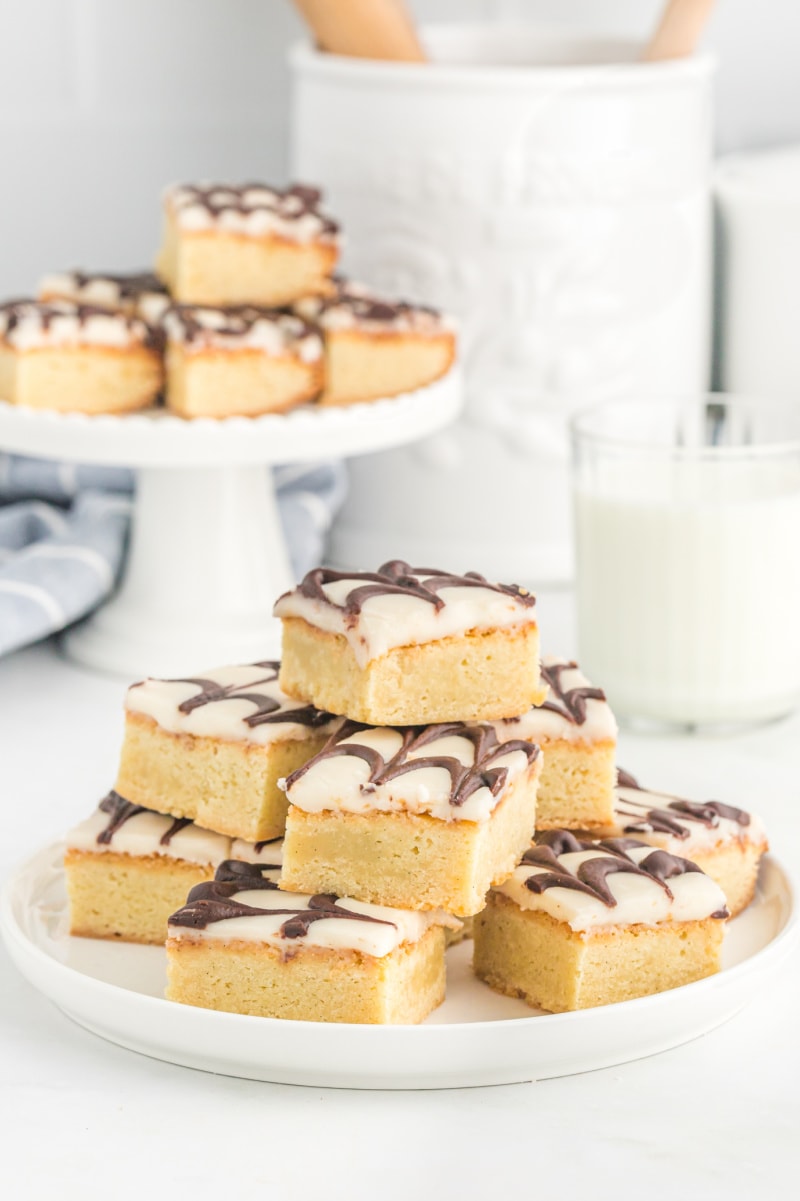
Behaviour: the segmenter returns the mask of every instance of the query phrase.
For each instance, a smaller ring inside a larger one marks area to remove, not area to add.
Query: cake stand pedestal
[[[407,443],[444,427],[459,413],[462,386],[456,371],[433,385],[399,397],[340,409],[304,408],[285,415],[186,421],[161,411],[123,416],[95,416],[18,408],[0,401],[0,447],[11,451],[78,462],[126,466],[137,469],[136,495],[126,568],[116,595],[92,616],[65,634],[62,645],[70,657],[94,669],[124,675],[180,675],[224,662],[241,662],[278,657],[281,624],[270,615],[275,598],[293,584],[272,478],[265,466],[356,455]]]

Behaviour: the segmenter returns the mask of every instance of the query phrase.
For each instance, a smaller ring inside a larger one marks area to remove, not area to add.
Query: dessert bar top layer
[[[278,617],[297,617],[324,631],[346,637],[361,668],[370,662],[397,647],[427,643],[477,630],[514,629],[535,625],[535,597],[515,585],[492,584],[476,573],[460,576],[429,568],[413,568],[399,559],[383,564],[375,573],[348,573],[319,568],[308,573],[296,589],[280,597],[273,610]]]
[[[198,677],[172,680],[147,679],[129,688],[126,699],[126,711],[147,716],[168,732],[265,745],[276,741],[305,739],[313,735],[332,732],[342,721],[309,705],[296,702],[283,693],[277,683],[279,664],[273,660],[255,664],[227,667],[209,671]]]
[[[548,687],[548,694],[544,703],[533,707],[524,715],[495,722],[500,739],[519,738],[532,741],[563,740],[574,742],[616,741],[618,730],[616,721],[602,689],[593,686],[580,670],[575,662],[553,657],[547,657],[542,660],[541,674]]]
[[[239,860],[257,864],[263,867],[269,866],[278,868],[282,865],[283,855],[283,837],[278,837],[253,843],[236,838],[231,841],[230,856],[231,860]]]
[[[287,952],[291,947],[311,946],[336,950],[354,950],[379,958],[389,954],[402,944],[418,942],[432,925],[460,926],[459,921],[440,911],[412,912],[324,894],[314,895],[282,892],[273,880],[274,869],[262,869],[256,864],[225,864],[220,875],[224,877],[195,887],[190,891],[186,905],[169,919],[169,935],[173,938],[243,940],[270,944]]]
[[[767,842],[763,821],[756,815],[717,801],[692,802],[670,794],[643,789],[629,773],[619,769],[614,809],[614,823],[622,834],[645,835],[647,842],[675,853],[689,854],[691,850],[710,849],[718,845],[742,840],[759,844]]]
[[[49,347],[94,346],[126,349],[139,344],[160,351],[163,341],[162,334],[137,316],[96,305],[83,304],[67,300],[45,302],[22,300],[0,304],[0,338],[19,351]]]
[[[249,305],[228,306],[221,308],[199,305],[173,304],[164,313],[162,322],[170,342],[182,344],[189,351],[249,349],[260,350],[275,356],[293,354],[308,362],[319,360],[323,351],[322,340],[309,324],[299,317],[276,309]]]
[[[291,241],[307,243],[319,240],[334,242],[338,240],[338,225],[320,209],[321,193],[317,188],[295,185],[282,191],[261,183],[250,183],[240,185],[218,184],[183,184],[170,187],[165,194],[165,208],[172,214],[180,229],[188,233],[214,231],[249,237],[277,236]]]
[[[511,785],[517,781],[539,755],[539,748],[521,740],[500,744],[492,725],[455,723],[398,729],[385,727],[374,728],[348,721],[332,736],[321,752],[287,778],[285,786],[290,803],[310,813],[337,809],[355,813],[384,812],[409,812],[446,820],[487,821]]]
[[[688,921],[727,917],[726,899],[720,887],[695,864],[632,838],[581,841],[565,830],[541,833],[508,880],[496,890],[512,899],[521,909],[541,911],[577,930],[637,924],[651,925],[669,921]]]
[[[117,274],[102,272],[91,273],[75,270],[66,272],[48,274],[40,281],[40,294],[44,296],[59,296],[85,303],[115,308],[122,307],[140,300],[143,296],[152,295],[166,298],[167,292],[165,287],[155,274],[148,272]]]
[[[334,290],[326,296],[304,298],[293,305],[294,311],[304,318],[317,323],[327,330],[346,330],[387,331],[395,333],[412,333],[422,336],[433,336],[455,329],[455,322],[442,316],[437,309],[400,300],[386,300],[360,283],[338,278],[334,280]]]
[[[89,818],[72,829],[66,836],[66,847],[70,849],[96,853],[111,852],[136,856],[158,855],[200,864],[219,864],[231,855],[231,840],[226,836],[209,831],[194,824],[190,819],[169,817],[133,804],[112,790]]]

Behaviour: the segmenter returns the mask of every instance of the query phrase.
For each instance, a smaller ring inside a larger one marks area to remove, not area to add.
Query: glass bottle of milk
[[[800,703],[800,401],[782,403],[710,395],[694,401],[634,400],[609,401],[577,415],[572,424],[580,662],[587,675],[605,688],[620,717],[689,727],[760,721],[784,715]]]

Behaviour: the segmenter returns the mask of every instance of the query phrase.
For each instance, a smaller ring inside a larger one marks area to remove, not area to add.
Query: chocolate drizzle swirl
[[[561,681],[562,673],[571,670],[576,670],[578,666],[575,661],[541,666],[541,675],[547,684],[554,699],[548,698],[536,708],[557,713],[573,724],[582,725],[586,721],[587,715],[586,702],[591,699],[605,702],[606,696],[602,689],[587,685],[564,690]]]
[[[215,923],[237,917],[284,916],[288,919],[280,927],[278,933],[281,938],[291,940],[304,937],[316,921],[327,919],[350,920],[391,926],[397,928],[393,922],[349,910],[338,904],[339,898],[333,894],[317,894],[309,898],[307,907],[260,908],[237,901],[236,894],[254,888],[277,889],[277,885],[258,876],[260,882],[255,882],[260,865],[240,864],[239,867],[251,869],[240,874],[245,879],[217,879],[196,885],[189,893],[187,904],[170,917],[169,925],[201,929]],[[294,894],[286,893],[287,903]]]
[[[144,807],[128,801],[112,789],[98,806],[100,810],[109,815],[109,822],[97,837],[96,842],[101,845],[111,845],[114,836],[125,823],[140,813],[155,812]],[[168,846],[173,838],[179,831],[193,823],[191,819],[182,817],[174,819],[159,841],[159,845]],[[166,816],[157,813],[156,816]]]
[[[201,707],[231,700],[246,701],[255,706],[255,711],[242,719],[245,725],[252,729],[265,724],[278,723],[293,723],[315,728],[325,725],[332,720],[332,715],[308,705],[284,708],[280,700],[266,692],[257,691],[258,686],[277,682],[280,663],[276,661],[264,661],[251,665],[264,670],[264,676],[247,684],[233,684],[223,685],[211,679],[190,677],[166,680],[158,682],[189,684],[196,686],[199,690],[195,695],[182,702],[178,707],[180,713],[189,714]]]
[[[283,836],[281,835],[275,837],[258,841],[254,845],[254,849],[257,854],[266,846],[275,844],[283,841]]]
[[[386,323],[392,323],[403,318],[413,319],[422,314],[437,319],[441,316],[440,311],[430,306],[409,302],[401,299],[393,300],[383,299],[339,276],[334,276],[334,282],[336,289],[331,295],[313,298],[312,304],[318,316],[332,309],[344,308],[359,320]]]
[[[278,889],[278,884],[270,873],[279,875],[281,870],[280,865],[253,863],[241,860],[229,859],[222,862],[217,868],[214,879],[218,881],[237,883],[240,889]],[[192,899],[191,891],[188,900]]]
[[[687,840],[691,835],[691,823],[700,824],[710,829],[718,827],[721,820],[728,820],[742,827],[750,826],[751,819],[750,814],[740,809],[715,801],[696,803],[674,797],[666,807],[654,807],[644,812],[624,808],[626,799],[618,795],[616,809],[617,815],[636,819],[624,825],[624,832],[654,832],[667,834],[680,840]],[[622,769],[618,769],[618,788],[633,790],[646,793],[633,776]],[[669,798],[671,794],[659,794]]]
[[[211,339],[219,336],[244,337],[258,321],[267,321],[277,326],[290,342],[310,336],[318,338],[318,333],[313,325],[299,316],[281,309],[250,304],[227,305],[223,308],[212,305],[171,303],[161,317],[170,335],[186,343]],[[210,313],[214,314],[213,322],[206,317]]]
[[[64,273],[69,275],[77,288],[83,288],[95,282],[111,282],[117,289],[120,300],[135,300],[145,293],[168,294],[164,283],[152,272],[125,273],[95,272],[85,272],[77,269]]]
[[[162,353],[164,346],[164,337],[161,329],[150,325],[137,315],[122,312],[117,309],[101,305],[80,303],[68,300],[45,302],[24,299],[10,301],[0,304],[0,336],[6,337],[26,319],[35,318],[43,332],[48,331],[56,320],[66,318],[74,320],[82,327],[93,317],[106,317],[123,324],[127,331],[147,348]]]
[[[339,756],[353,756],[366,762],[369,768],[368,781],[360,787],[362,792],[368,792],[404,774],[428,768],[441,768],[449,774],[451,783],[450,805],[461,807],[472,794],[486,786],[495,797],[505,788],[508,774],[507,766],[492,767],[495,760],[515,751],[522,751],[530,764],[541,754],[537,745],[519,740],[511,740],[500,744],[494,727],[488,724],[468,725],[456,722],[418,727],[396,727],[402,738],[401,746],[388,760],[375,748],[356,742],[344,741],[371,727],[352,721],[346,721],[329,739],[321,751],[289,776],[286,781],[287,793],[316,763]],[[472,765],[466,765],[453,756],[415,754],[422,748],[453,734],[471,743],[474,750]]]
[[[259,182],[251,182],[237,185],[225,184],[180,184],[176,190],[180,195],[179,208],[197,205],[203,207],[214,219],[227,210],[245,214],[260,210],[273,213],[284,220],[291,221],[310,215],[319,222],[321,233],[332,235],[338,233],[339,225],[319,209],[322,193],[318,188],[301,184],[292,184],[283,191]],[[257,198],[252,197],[254,190],[262,194]]]
[[[523,855],[522,863],[547,869],[529,877],[524,884],[529,891],[540,894],[552,887],[563,887],[582,892],[594,897],[610,908],[616,907],[617,903],[605,880],[608,875],[622,872],[647,877],[648,873],[627,856],[624,850],[604,842],[596,843],[582,843],[567,831],[548,831],[538,842]],[[566,853],[600,848],[609,852],[607,856],[597,856],[583,862],[573,871],[559,861],[558,856]],[[664,880],[659,880],[671,899],[672,895]]]
[[[652,850],[637,864],[628,853],[631,849],[648,847],[637,839],[612,839],[581,841],[567,830],[554,830],[537,833],[536,844],[523,854],[521,863],[544,869],[528,877],[524,886],[538,895],[553,887],[563,887],[590,895],[610,908],[616,907],[617,902],[606,881],[607,876],[617,873],[627,873],[649,878],[661,886],[670,900],[675,899],[667,881],[677,876],[694,872],[702,874],[702,870],[694,863],[661,850]],[[559,856],[580,851],[603,851],[605,855],[597,855],[580,863],[574,870],[560,862]],[[728,912],[718,911],[712,917],[726,917]]]
[[[143,806],[132,804],[112,789],[99,804],[98,808],[109,816],[109,822],[97,837],[96,842],[101,845],[110,845],[116,832],[129,820],[136,815],[147,811]]]
[[[355,625],[365,602],[372,597],[383,595],[402,595],[411,596],[429,603],[438,613],[446,603],[438,594],[443,588],[472,587],[508,595],[525,607],[534,607],[536,598],[527,591],[517,586],[491,583],[478,573],[470,572],[462,576],[447,573],[435,568],[413,567],[401,560],[392,560],[381,565],[376,572],[341,572],[326,568],[318,568],[308,572],[297,589],[302,596],[342,610],[348,625]],[[359,583],[348,594],[344,605],[337,605],[329,599],[324,590],[325,585],[343,580],[351,580]]]

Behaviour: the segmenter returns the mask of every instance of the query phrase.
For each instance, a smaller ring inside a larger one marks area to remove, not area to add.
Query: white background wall
[[[290,84],[284,61],[286,47],[302,31],[288,0],[23,0],[0,0],[0,161],[5,167],[0,185],[0,296],[29,294],[43,271],[71,266],[129,269],[150,262],[158,235],[160,189],[177,178],[285,179]],[[720,0],[704,43],[720,57],[718,88],[718,145],[721,151],[800,139],[800,5],[794,0]],[[653,24],[663,0],[411,0],[418,18],[428,20],[530,18],[588,30],[643,37]]]

